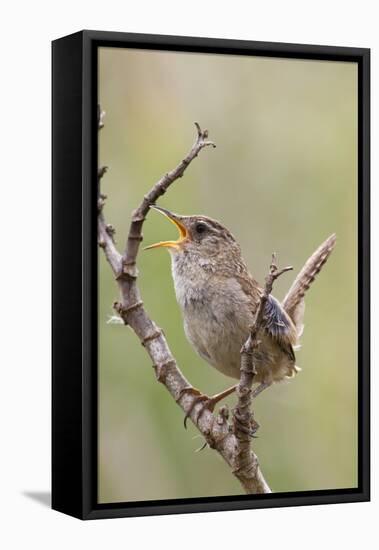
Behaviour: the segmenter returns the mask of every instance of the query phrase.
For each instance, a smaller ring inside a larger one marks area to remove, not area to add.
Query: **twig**
[[[247,493],[262,493],[271,492],[258,466],[254,469],[254,476],[247,477],[243,471],[236,471],[236,451],[239,447],[239,442],[228,421],[228,415],[224,406],[216,416],[206,409],[197,419],[201,404],[193,406],[195,396],[185,389],[192,387],[181,372],[170,350],[164,334],[149,316],[145,310],[137,283],[138,272],[136,266],[136,262],[142,235],[142,226],[151,206],[163,195],[174,181],[183,176],[184,171],[203,148],[209,146],[215,147],[214,143],[208,140],[208,130],[203,131],[196,122],[197,137],[190,151],[177,167],[163,176],[144,197],[140,205],[133,213],[125,250],[122,255],[118,252],[113,239],[114,229],[111,233],[105,221],[103,211],[105,196],[99,192],[98,213],[98,241],[115,275],[120,293],[120,300],[114,306],[118,314],[133,330],[151,358],[156,374],[157,380],[162,383],[184,412],[191,411],[189,416],[209,446],[221,454],[241,483]],[[103,114],[98,110],[99,131],[103,126]],[[105,171],[100,167],[99,172],[99,183]]]

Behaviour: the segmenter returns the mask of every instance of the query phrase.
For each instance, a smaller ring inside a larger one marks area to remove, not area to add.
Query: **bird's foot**
[[[237,407],[233,412],[234,420],[234,424],[236,429],[238,433],[236,433],[237,437],[242,440],[246,440],[258,437],[255,435],[258,430],[260,426],[258,422],[254,418],[251,412],[247,417],[241,415]]]
[[[196,417],[195,423],[197,424],[199,418],[204,411],[207,407],[210,398],[199,390],[193,387],[188,387],[182,389],[177,400],[178,401],[186,394],[193,395],[194,397],[189,409],[186,412],[184,419],[184,427],[187,428],[187,420],[190,416],[195,408],[199,403],[204,402],[204,405],[199,412]]]
[[[203,394],[197,389],[192,387],[188,388],[184,388],[180,393],[179,399],[184,393],[189,393],[195,396],[189,409],[186,413],[184,419],[184,427],[187,428],[187,420],[190,416],[195,408],[199,403],[203,403],[203,405],[198,412],[195,419],[195,423],[197,424],[202,414],[207,410],[213,413],[216,404],[229,395],[234,392],[237,386],[236,385],[228,389],[211,397],[205,394]]]
[[[253,418],[252,418],[250,422],[250,437],[252,438],[256,438],[257,436],[255,435],[258,430],[260,426],[258,422]]]

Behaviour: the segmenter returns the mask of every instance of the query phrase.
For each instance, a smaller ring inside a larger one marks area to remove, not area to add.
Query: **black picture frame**
[[[91,31],[82,31],[52,42],[52,70],[53,122],[52,126],[53,186],[53,274],[52,437],[52,507],[56,510],[84,519],[229,510],[366,501],[370,498],[370,205],[370,50],[362,48],[258,42],[249,41]],[[100,46],[193,52],[215,53],[356,62],[358,66],[358,100],[359,104],[358,141],[358,170],[359,192],[358,208],[359,322],[358,331],[359,375],[358,396],[359,448],[358,457],[359,471],[357,488],[274,494],[103,504],[97,504],[97,246],[96,233],[97,211],[97,50]]]

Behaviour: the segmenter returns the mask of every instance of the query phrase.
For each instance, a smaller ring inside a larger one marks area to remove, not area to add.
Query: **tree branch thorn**
[[[152,333],[143,338],[141,342],[141,343],[144,347],[148,342],[160,337],[161,335],[162,337],[162,331],[161,329],[157,329]]]
[[[166,379],[167,375],[168,368],[171,366],[176,366],[176,363],[174,359],[172,359],[158,365],[153,365],[154,371],[155,369],[156,378],[159,382],[164,383]]]
[[[220,425],[228,421],[230,413],[227,405],[224,405],[219,409],[216,421]]]
[[[105,228],[107,233],[111,238],[113,242],[115,242],[114,239],[115,232],[115,228],[110,224],[106,224]]]
[[[127,321],[128,314],[137,309],[143,306],[143,302],[139,301],[135,303],[130,306],[125,307],[121,302],[115,301],[113,305],[114,310],[115,310],[124,322],[126,326],[128,323],[128,319]]]
[[[136,266],[136,261],[134,260],[127,260],[123,257],[120,271],[115,278],[116,278],[117,281],[121,280],[125,278],[137,279],[138,275],[138,270]]]

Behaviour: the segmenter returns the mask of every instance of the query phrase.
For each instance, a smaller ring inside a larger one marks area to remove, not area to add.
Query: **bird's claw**
[[[251,438],[257,438],[259,437],[255,435],[258,430],[260,426],[258,422],[254,419],[252,417],[250,424],[250,434]]]
[[[250,414],[250,418],[248,421],[240,415],[238,409],[235,409],[233,415],[234,413],[234,418],[235,424],[240,435],[243,439],[247,437],[248,438],[255,439],[259,437],[255,435],[258,430],[260,426],[258,422]]]
[[[184,419],[184,427],[187,428],[187,420],[196,406],[197,405],[202,402],[205,402],[201,408],[197,414],[195,419],[195,423],[197,426],[200,416],[207,410],[213,412],[215,404],[213,402],[211,398],[204,394],[200,394],[195,397],[192,403],[190,409],[186,413]]]
[[[190,407],[186,412],[184,419],[184,427],[187,428],[187,421],[194,409],[199,403],[204,402],[203,407],[199,411],[196,417],[195,422],[197,424],[200,417],[206,409],[213,412],[216,403],[208,396],[202,393],[197,389],[193,387],[189,387],[187,388],[183,388],[180,392],[177,401],[179,401],[184,394],[191,394],[195,396]]]
[[[237,385],[235,385],[227,389],[210,397],[201,393],[198,389],[191,387],[187,387],[182,389],[177,400],[178,401],[185,393],[189,393],[195,396],[189,409],[186,413],[184,420],[184,425],[186,429],[187,420],[196,405],[201,402],[205,402],[203,406],[199,411],[197,415],[195,420],[195,424],[197,425],[200,417],[206,409],[213,413],[216,404],[233,393],[236,389]]]

